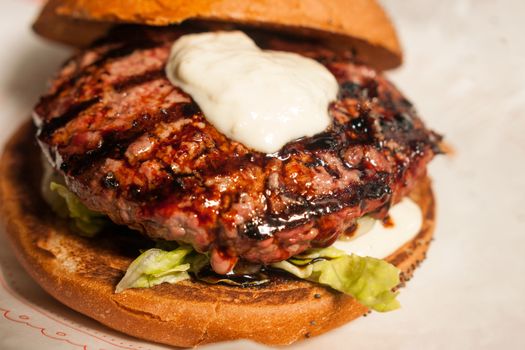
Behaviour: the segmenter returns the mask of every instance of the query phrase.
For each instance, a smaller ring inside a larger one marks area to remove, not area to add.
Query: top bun
[[[34,26],[37,33],[50,39],[76,46],[85,46],[105,32],[115,23],[132,23],[159,26],[178,24],[190,20],[203,22],[230,23],[274,29],[322,39],[332,46],[354,49],[359,59],[380,70],[396,67],[401,63],[402,56],[399,42],[392,24],[383,10],[375,0],[282,0],[278,2],[271,0],[167,0],[146,1],[125,0],[49,0]]]

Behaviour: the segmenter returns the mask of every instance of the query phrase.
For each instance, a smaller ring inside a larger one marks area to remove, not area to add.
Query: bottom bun
[[[34,140],[34,128],[28,122],[14,136],[7,145],[0,164],[0,186],[1,214],[16,255],[27,271],[48,293],[69,307],[123,333],[151,341],[177,346],[190,347],[206,343],[237,339],[248,339],[267,344],[287,344],[323,333],[367,313],[368,309],[349,296],[315,284],[282,275],[272,276],[270,283],[260,287],[242,288],[191,281],[184,281],[175,285],[164,284],[148,289],[131,289],[116,295],[113,291],[131,261],[137,256],[139,247],[147,240],[126,228],[115,226],[93,239],[85,239],[71,232],[67,223],[54,215],[42,199],[40,193],[40,152]],[[409,196],[421,207],[424,217],[422,230],[411,240],[386,259],[402,269],[402,283],[408,280],[425,255],[432,237],[434,225],[434,200],[429,179],[424,179]]]

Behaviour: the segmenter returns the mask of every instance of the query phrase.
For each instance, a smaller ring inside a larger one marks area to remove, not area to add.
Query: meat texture
[[[385,216],[389,207],[408,193],[416,181],[425,175],[427,162],[439,151],[439,136],[426,129],[411,105],[390,82],[370,68],[352,61],[350,54],[336,54],[313,44],[264,36],[256,40],[264,48],[292,51],[318,60],[334,74],[340,86],[338,98],[328,107],[334,123],[322,133],[290,142],[275,154],[259,153],[227,138],[210,125],[192,98],[167,80],[164,69],[172,43],[185,30],[171,28],[165,29],[123,28],[66,62],[34,110],[34,119],[39,129],[37,139],[55,168],[65,175],[67,184],[89,208],[105,213],[114,221],[139,230],[153,238],[190,243],[200,252],[209,252],[213,269],[219,273],[227,273],[239,259],[265,264],[286,259],[311,247],[327,247],[365,214]]]

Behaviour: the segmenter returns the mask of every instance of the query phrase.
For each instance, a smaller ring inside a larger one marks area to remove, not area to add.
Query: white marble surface
[[[431,167],[438,198],[438,228],[428,258],[401,294],[402,310],[388,314],[373,314],[322,336],[294,345],[293,349],[525,349],[525,340],[522,335],[525,324],[525,179],[525,71],[525,1],[457,0],[436,1],[426,0],[382,0],[398,27],[406,53],[404,66],[388,75],[412,100],[429,125],[445,135],[457,152],[454,156],[437,158]],[[108,331],[82,316],[70,312],[44,294],[21,270],[0,237],[0,349],[7,349],[115,349],[162,349]],[[36,9],[34,0],[1,0],[0,5],[0,40],[2,47],[0,58],[0,144],[27,116],[47,78],[66,55],[66,51],[37,39],[30,34],[28,26]],[[202,347],[206,349],[265,349],[261,346],[247,342],[237,342]]]

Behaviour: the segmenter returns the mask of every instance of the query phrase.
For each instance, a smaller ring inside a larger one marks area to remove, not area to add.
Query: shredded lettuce
[[[50,192],[44,195],[54,211],[60,216],[65,218],[70,217],[74,225],[82,236],[92,237],[101,231],[104,226],[109,222],[104,214],[95,212],[87,208],[79,199],[75,194],[70,191],[63,185],[53,181],[49,183]]]
[[[272,264],[272,267],[286,271],[300,278],[325,285],[356,298],[362,304],[377,311],[384,312],[399,308],[399,303],[396,299],[397,294],[391,290],[399,284],[399,270],[394,266],[383,260],[370,257],[361,257],[354,254],[348,255],[336,248],[330,247],[323,249],[314,249],[288,260]]]
[[[166,251],[156,248],[150,249],[144,252],[130,264],[125,275],[116,287],[115,292],[118,293],[130,288],[148,288],[165,282],[173,284],[190,278],[189,272],[196,272],[209,263],[207,256],[203,254],[196,253],[191,246],[184,245],[170,251]]]
[[[399,284],[399,270],[394,266],[380,259],[347,254],[333,247],[321,249],[313,249],[285,261],[272,264],[272,268],[282,270],[292,274],[299,278],[325,285],[356,298],[360,303],[374,310],[383,312],[396,309],[400,306],[396,298],[397,294],[391,290]],[[198,277],[199,271],[209,264],[209,258],[204,254],[200,254],[194,251],[191,246],[181,246],[173,250],[167,251],[156,248],[145,251],[130,265],[125,275],[116,288],[117,294],[129,288],[148,288],[165,282],[170,283],[176,283],[190,278],[190,273]],[[225,276],[212,283],[220,282],[228,284],[237,285],[239,284]]]
[[[64,184],[64,178],[53,170],[49,164],[46,159],[43,159],[43,172],[41,186],[41,193],[44,199],[50,206],[55,213],[59,216],[63,218],[68,218],[68,213],[69,213],[66,202],[57,192],[51,190],[51,183]]]

